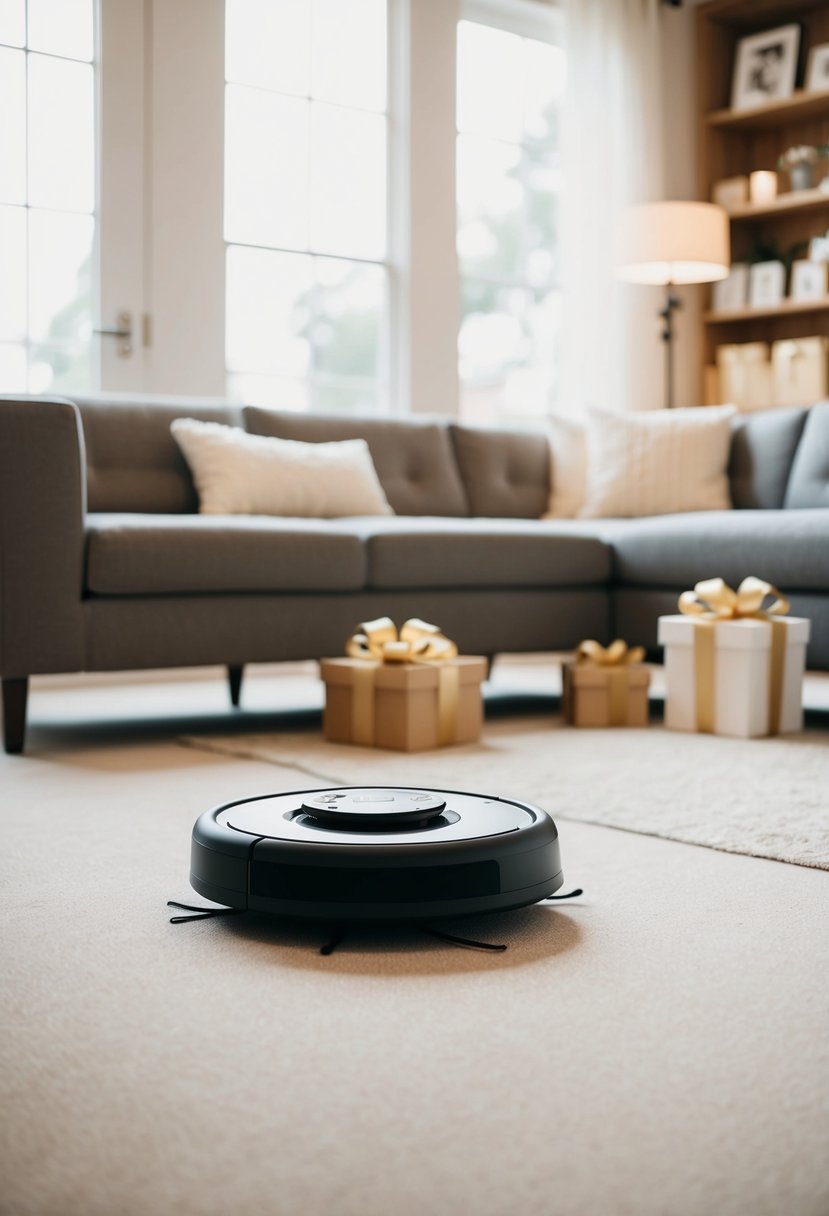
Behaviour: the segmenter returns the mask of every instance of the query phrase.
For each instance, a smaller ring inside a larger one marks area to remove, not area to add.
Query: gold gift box
[[[562,705],[565,721],[578,727],[647,726],[649,719],[648,693],[650,681],[650,670],[642,665],[618,666],[604,666],[567,662],[562,666],[563,686]]]
[[[448,745],[475,742],[480,738],[483,721],[481,685],[487,674],[488,659],[478,656],[459,656],[440,663],[390,663],[354,658],[323,659],[320,668],[326,691],[323,731],[326,740],[403,751],[424,751]]]

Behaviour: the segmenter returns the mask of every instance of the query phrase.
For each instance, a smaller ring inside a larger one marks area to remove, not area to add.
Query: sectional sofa
[[[356,623],[379,615],[418,616],[437,622],[466,652],[489,653],[568,649],[588,635],[606,641],[617,634],[655,650],[657,616],[674,609],[678,593],[701,578],[720,575],[733,584],[752,572],[786,589],[794,612],[813,619],[809,666],[829,670],[829,404],[741,417],[735,424],[729,473],[734,510],[627,520],[541,520],[549,495],[549,455],[544,434],[471,428],[442,419],[381,420],[310,416],[187,398],[105,397],[74,399],[0,398],[0,653],[6,750],[23,749],[28,678],[36,674],[226,664],[236,703],[244,664],[337,655]],[[395,516],[330,520],[200,515],[190,475],[169,430],[177,416],[217,421],[258,433],[312,442],[364,436]]]

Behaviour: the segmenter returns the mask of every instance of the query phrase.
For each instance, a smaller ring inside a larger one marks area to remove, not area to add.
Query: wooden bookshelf
[[[801,89],[796,91],[790,98],[767,105],[759,106],[744,110],[735,110],[728,108],[711,112],[705,116],[705,122],[710,126],[735,129],[765,129],[788,125],[798,121],[816,116],[825,116],[829,111],[829,90],[817,91],[808,91]]]
[[[758,170],[776,170],[779,157],[790,145],[829,145],[829,90],[806,91],[802,78],[811,48],[829,42],[829,4],[824,0],[710,0],[696,9],[699,123],[698,170],[700,197],[711,200],[714,182]],[[732,262],[756,261],[760,247],[773,245],[782,255],[829,230],[829,194],[817,188],[792,192],[787,172],[779,172],[777,199],[760,205],[748,203],[730,208]],[[744,37],[796,21],[802,28],[802,69],[794,95],[781,101],[742,111],[730,109],[733,70],[738,42]],[[716,363],[716,347],[728,342],[773,341],[816,335],[829,336],[829,296],[819,301],[784,300],[777,308],[717,310],[710,308],[701,315],[700,391],[704,366]],[[829,160],[816,165],[815,183],[829,173]]]
[[[829,209],[829,190],[815,188],[794,192],[788,192],[767,203],[761,204],[748,203],[730,208],[729,215],[732,221],[748,221],[803,211],[815,211],[821,209]]]
[[[703,318],[707,325],[740,323],[763,319],[794,316],[800,314],[813,314],[829,311],[829,294],[820,300],[802,301],[787,299],[772,308],[750,308],[711,310],[704,313]]]

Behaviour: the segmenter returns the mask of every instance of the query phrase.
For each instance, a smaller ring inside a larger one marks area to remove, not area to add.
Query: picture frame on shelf
[[[783,263],[777,260],[756,263],[750,267],[749,282],[749,306],[758,309],[774,308],[783,302],[785,291],[785,268]]]
[[[829,42],[811,48],[808,60],[805,83],[805,90],[810,91],[829,91]]]
[[[749,197],[749,179],[745,174],[715,181],[712,188],[712,202],[722,207],[728,211],[746,203]]]
[[[737,43],[732,80],[731,109],[742,111],[784,100],[794,93],[801,43],[801,27],[799,23],[792,23],[742,38]]]
[[[716,311],[725,311],[745,308],[748,304],[749,286],[749,266],[745,263],[736,263],[731,266],[729,275],[726,279],[713,283],[712,306]]]
[[[829,235],[813,236],[809,242],[808,253],[808,260],[812,262],[829,262]]]
[[[790,292],[790,299],[804,301],[814,301],[823,299],[827,293],[827,271],[829,267],[826,261],[812,261],[805,259],[799,259],[792,262]]]

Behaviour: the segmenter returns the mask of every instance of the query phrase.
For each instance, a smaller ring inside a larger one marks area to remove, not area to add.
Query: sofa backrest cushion
[[[800,443],[796,452],[785,495],[784,506],[788,508],[802,508],[829,507],[829,402],[822,402],[809,409]]]
[[[734,422],[728,472],[732,502],[734,508],[753,509],[778,509],[782,507],[795,453],[801,438],[807,414],[806,409],[775,409],[751,414],[739,414]]]
[[[251,433],[304,442],[325,442],[362,438],[366,440],[382,487],[395,513],[401,515],[467,516],[469,512],[463,487],[455,461],[446,424],[434,421],[381,419],[302,414],[247,405],[244,409],[245,426]]]
[[[100,394],[95,396],[74,398],[81,414],[86,448],[88,508],[91,512],[124,512],[177,513],[198,511],[198,500],[190,473],[170,430],[170,423],[177,418],[185,417],[242,426],[241,409],[201,399]]]
[[[549,497],[550,451],[547,436],[542,432],[515,432],[452,424],[451,431],[457,461],[472,516],[498,518],[540,518],[547,510]]]

